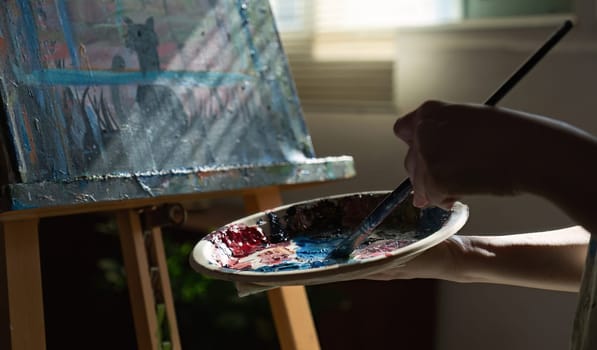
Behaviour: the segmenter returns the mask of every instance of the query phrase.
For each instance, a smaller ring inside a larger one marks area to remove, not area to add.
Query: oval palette
[[[408,199],[391,213],[374,231],[370,237],[354,251],[348,259],[334,259],[327,256],[389,192],[379,191],[347,194],[316,199],[287,205],[242,218],[222,227],[207,235],[196,244],[190,257],[191,265],[196,271],[215,278],[238,282],[251,283],[267,286],[288,285],[311,285],[359,278],[371,273],[402,264],[458,232],[468,219],[468,207],[458,201],[449,212],[439,208],[418,209],[412,206],[412,198]]]

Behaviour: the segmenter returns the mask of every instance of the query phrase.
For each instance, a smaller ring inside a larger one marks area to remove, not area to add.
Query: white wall
[[[479,29],[475,31],[435,32],[404,35],[403,41],[399,34],[397,61],[398,105],[407,111],[426,98],[438,98],[456,101],[483,102],[504,79],[532,53],[553,30],[554,26],[546,28]],[[440,291],[440,314],[438,334],[438,349],[567,349],[576,302],[576,294],[549,292],[510,287],[481,285],[459,285],[443,282]],[[499,105],[552,116],[597,133],[597,64],[596,36],[591,37],[580,28],[564,39]],[[471,219],[464,232],[520,232],[528,229],[557,227],[568,223],[568,219],[549,203],[537,198],[496,199],[480,197],[470,199]]]
[[[396,75],[395,81],[397,102],[400,113],[414,108],[427,99],[434,98],[463,102],[483,102],[553,31],[560,24],[555,22],[546,26],[497,28],[467,28],[418,31],[402,31],[397,34]],[[458,284],[441,282],[439,297],[439,316],[437,334],[437,349],[566,349],[576,304],[576,294],[562,293],[493,285]],[[556,117],[597,134],[597,35],[590,25],[581,25],[566,37],[499,105]],[[404,177],[402,162],[406,148],[392,135],[392,124],[398,115],[342,114],[325,114],[307,113],[306,118],[318,156],[349,154],[355,158],[357,178],[285,194],[286,202],[338,193],[394,188]],[[471,218],[462,234],[506,233],[557,227],[568,224],[569,220],[552,205],[539,198],[524,196],[513,198],[497,198],[478,196],[464,199],[471,209]]]

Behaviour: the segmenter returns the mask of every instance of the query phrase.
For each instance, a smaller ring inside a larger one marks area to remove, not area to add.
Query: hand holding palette
[[[329,254],[389,192],[382,191],[349,194],[322,198],[288,205],[249,216],[231,223],[205,236],[195,247],[190,258],[191,264],[196,271],[219,279],[270,286],[285,285],[309,285],[361,278],[367,274],[402,264],[454,234],[464,225],[468,217],[468,207],[458,201],[449,212],[439,208],[418,209],[412,206],[412,200],[407,200],[392,212],[373,232],[368,239],[356,248],[348,259],[333,259]]]
[[[383,215],[395,205],[398,207],[377,227],[377,221],[367,227],[376,227],[369,235],[370,230],[355,230],[381,201],[388,196],[389,192],[371,192],[318,199],[281,207],[268,212],[259,213],[234,222],[208,235],[197,244],[190,259],[193,267],[198,271],[214,277],[239,282],[266,286],[287,285],[307,285],[361,278],[368,274],[402,264],[454,234],[463,226],[468,217],[468,207],[458,201],[449,212],[439,208],[415,209],[412,205],[412,198],[403,201],[400,195],[397,200],[388,201],[392,205],[384,206]],[[565,21],[561,27],[486,101],[486,105],[493,106],[531,70],[545,55],[572,27],[572,21]],[[397,189],[395,194],[411,188],[410,180],[406,179]],[[364,242],[351,237],[368,237]],[[383,217],[376,214],[372,218]]]

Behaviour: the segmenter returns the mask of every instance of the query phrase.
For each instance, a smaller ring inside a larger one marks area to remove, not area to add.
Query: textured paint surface
[[[0,125],[10,140],[10,174],[2,177],[17,179],[8,185],[8,209],[15,209],[79,203],[74,198],[109,200],[168,194],[215,190],[274,184],[330,180],[353,176],[352,160],[324,160],[322,166],[339,170],[324,176],[313,167],[315,156],[286,60],[267,1],[209,0],[175,0],[155,1],[133,0],[96,1],[64,0],[9,0],[0,9],[0,50],[1,90],[5,119]],[[243,173],[252,170],[262,178],[245,181]],[[203,186],[199,184],[207,177],[219,178],[221,182]],[[296,178],[296,173],[305,170],[304,178]],[[268,166],[274,169],[270,174],[265,170]]]
[[[168,0],[164,1],[118,0],[112,1],[14,0],[5,2],[0,13],[1,37],[7,48],[1,52],[2,90],[4,106],[8,114],[8,129],[13,138],[21,179],[27,183],[133,171],[154,171],[182,167],[233,164],[265,164],[300,160],[314,156],[298,101],[267,1]]]
[[[337,199],[320,201],[306,205],[296,205],[275,213],[266,213],[252,225],[241,223],[234,223],[217,230],[203,239],[212,243],[213,250],[209,263],[224,272],[252,272],[263,273],[308,270],[338,264],[354,264],[377,258],[382,258],[437,231],[450,214],[438,208],[420,210],[408,205],[404,205],[394,211],[373,233],[367,240],[356,249],[348,260],[330,258],[329,254],[374,207],[381,197],[359,195]],[[278,234],[279,226],[289,235],[286,240],[271,239]],[[279,218],[279,222],[272,226],[271,214]]]
[[[135,198],[151,198],[160,196],[193,193],[205,193],[217,191],[230,191],[254,187],[328,181],[355,176],[354,162],[350,156],[334,157],[312,158],[302,162],[261,165],[180,168],[161,171],[130,173],[124,172],[100,176],[87,176],[65,181],[48,181],[31,184],[15,184],[7,187],[7,196],[3,197],[3,207],[16,210],[67,204],[82,204],[113,200],[123,200]]]
[[[397,232],[386,231],[377,233],[381,236],[373,237],[358,248],[348,260],[339,260],[328,258],[329,253],[342,241],[342,235],[335,232],[323,233],[317,236],[307,235],[298,235],[287,241],[279,243],[274,243],[267,241],[252,245],[245,244],[247,254],[233,254],[224,259],[220,258],[223,269],[260,272],[265,273],[269,272],[303,270],[317,268],[341,263],[346,264],[357,263],[362,260],[387,256],[397,249],[404,247],[417,241],[414,231],[406,232]],[[217,242],[222,249],[238,252],[238,242],[231,239]]]

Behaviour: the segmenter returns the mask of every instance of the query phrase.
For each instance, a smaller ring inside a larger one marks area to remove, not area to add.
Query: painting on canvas
[[[123,173],[137,173],[199,167],[215,167],[240,164],[259,165],[298,161],[314,156],[295,90],[267,1],[205,0],[13,0],[5,2],[0,14],[0,59],[2,100],[4,109],[3,132],[10,146],[12,171],[24,183],[72,179]]]

